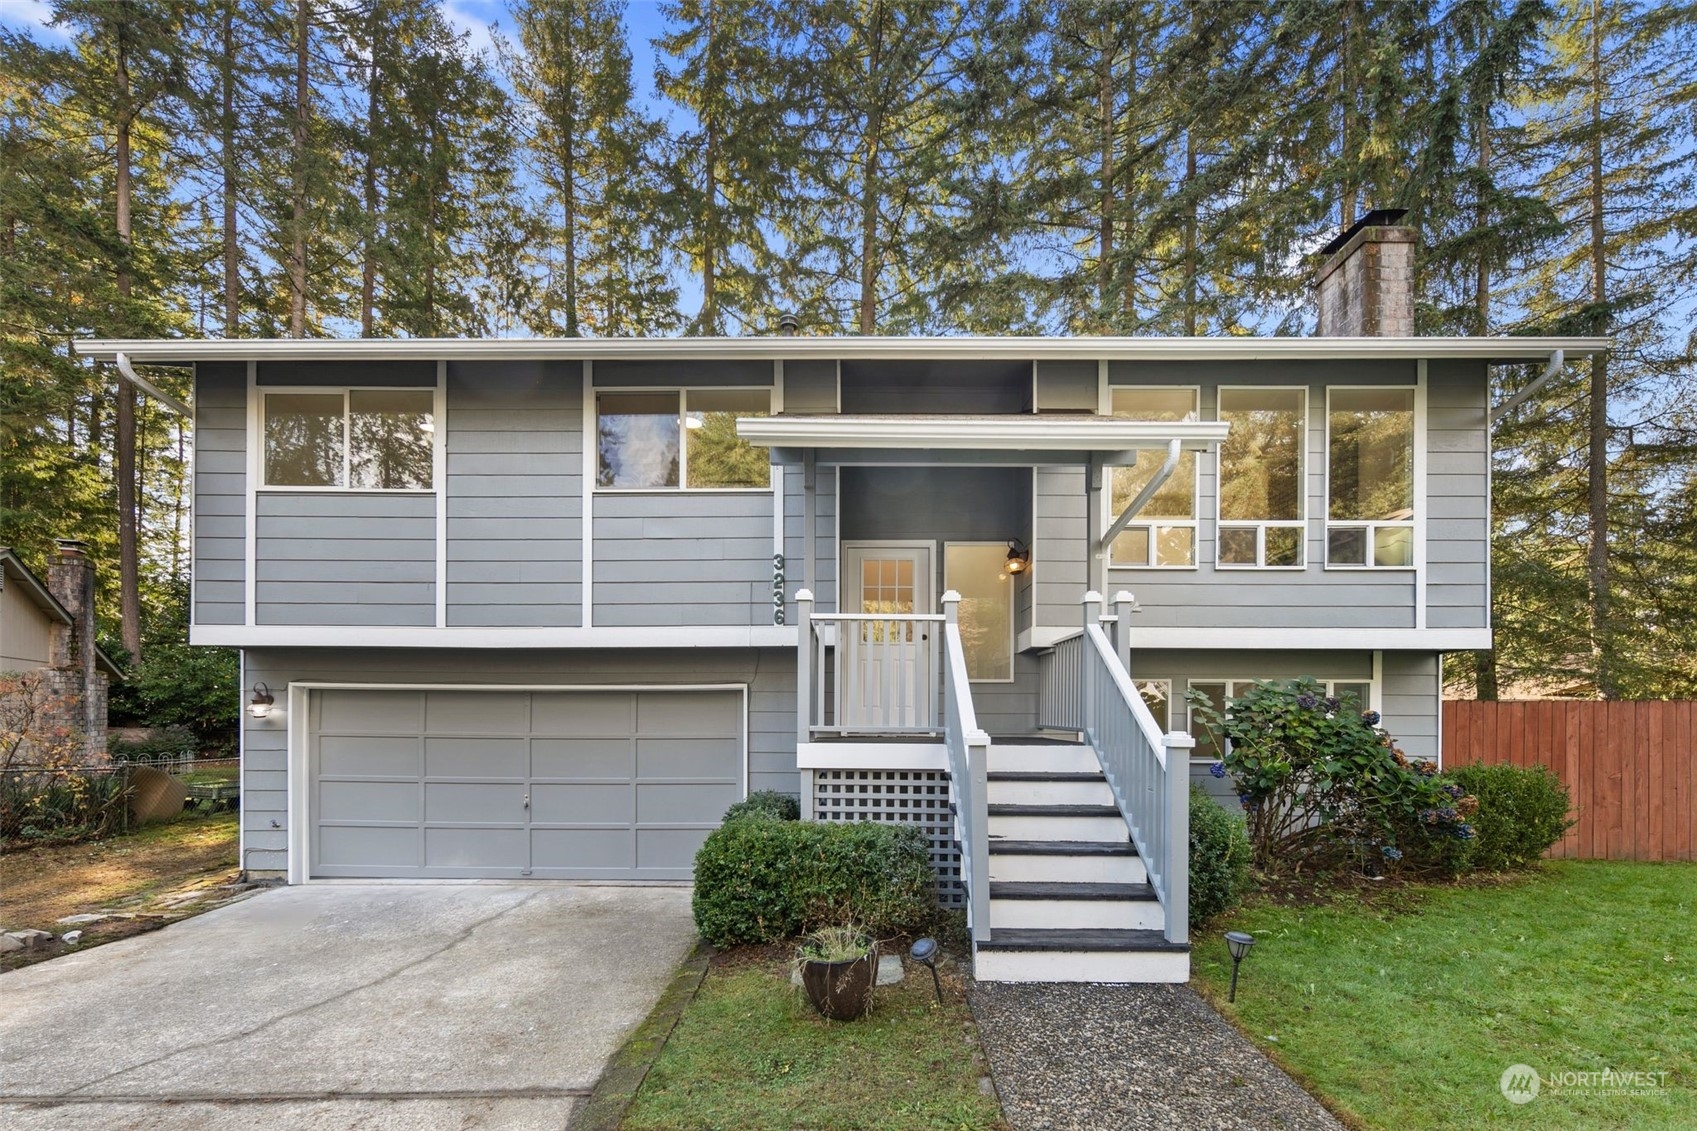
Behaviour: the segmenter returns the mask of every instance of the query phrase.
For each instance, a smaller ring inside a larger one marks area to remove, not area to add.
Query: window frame
[[[1184,702],[1185,726],[1184,732],[1200,743],[1189,703],[1189,693],[1199,684],[1224,684],[1227,689],[1226,696],[1227,702],[1239,696],[1232,694],[1232,688],[1240,685],[1246,687],[1278,677],[1193,677],[1186,678],[1186,697]],[[1379,680],[1371,676],[1364,678],[1316,679],[1326,696],[1336,696],[1336,685],[1348,684],[1365,686],[1368,690],[1367,700],[1361,704],[1363,712],[1375,710],[1381,694]],[[1220,751],[1216,753],[1192,754],[1191,760],[1194,765],[1211,764],[1226,752]]]
[[[1166,724],[1162,733],[1171,733],[1174,711],[1173,682],[1172,678],[1144,678],[1132,676],[1131,681],[1134,688],[1142,698],[1145,685],[1160,685],[1165,691]],[[1149,706],[1146,697],[1144,706]],[[1186,720],[1188,724],[1188,709]],[[1155,711],[1151,708],[1152,716]]]
[[[1201,489],[1201,452],[1191,453],[1194,469],[1190,519],[1133,519],[1107,548],[1107,569],[1114,570],[1198,571],[1201,567],[1200,509]],[[1157,530],[1161,528],[1186,528],[1192,531],[1192,561],[1188,564],[1162,565],[1155,561]],[[1146,530],[1149,549],[1149,560],[1142,564],[1114,559],[1114,546],[1123,535],[1134,528]],[[1189,391],[1192,395],[1194,420],[1202,420],[1201,385],[1109,385],[1107,392],[1110,414],[1119,419],[1139,419],[1134,417],[1121,418],[1111,412],[1113,394],[1122,391]],[[1108,529],[1118,517],[1113,502],[1113,474],[1116,468],[1129,466],[1121,464],[1111,464],[1106,467],[1107,480],[1102,491],[1104,514],[1102,530]]]
[[[1215,474],[1214,493],[1214,568],[1219,571],[1239,571],[1250,570],[1299,572],[1307,570],[1312,561],[1309,543],[1309,490],[1311,474],[1311,391],[1308,385],[1220,385],[1215,388],[1215,422],[1223,422],[1223,401],[1225,393],[1239,391],[1299,391],[1302,397],[1298,476],[1301,489],[1298,496],[1300,517],[1293,520],[1246,520],[1226,519],[1222,517],[1224,441],[1214,449]],[[1295,565],[1270,565],[1266,563],[1266,530],[1270,527],[1299,530],[1303,561]],[[1252,563],[1225,563],[1221,560],[1222,532],[1223,528],[1256,529],[1256,561]]]
[[[1423,434],[1421,418],[1422,401],[1419,384],[1397,384],[1380,385],[1326,385],[1324,445],[1324,494],[1325,506],[1322,569],[1346,572],[1415,572],[1418,568],[1417,525],[1423,521],[1419,483],[1421,467],[1420,439]],[[1331,498],[1330,492],[1332,393],[1334,389],[1346,391],[1408,391],[1411,395],[1411,427],[1410,494],[1414,517],[1408,520],[1334,520],[1330,518]],[[1411,560],[1405,565],[1378,565],[1373,562],[1375,534],[1379,528],[1409,530]],[[1358,529],[1364,531],[1367,542],[1363,564],[1333,563],[1330,554],[1330,535],[1334,529]]]
[[[443,481],[445,419],[443,391],[439,385],[353,385],[255,385],[256,398],[252,445],[254,453],[254,488],[256,492],[426,495],[439,493]],[[431,396],[431,476],[429,486],[394,488],[352,486],[351,394],[357,392],[429,392]],[[335,485],[298,485],[274,484],[266,481],[266,400],[273,395],[340,395],[342,399],[342,483]]]
[[[1004,678],[979,678],[969,676],[969,684],[1012,684],[1017,682],[1017,666],[1018,656],[1016,619],[1018,609],[1016,577],[1010,575],[1008,579],[1008,676]],[[940,561],[944,592],[954,589],[949,576],[949,560],[948,552],[950,547],[993,547],[1006,557],[1007,546],[1006,541],[948,540],[940,542]]]
[[[585,431],[585,441],[592,473],[589,479],[590,491],[595,494],[743,494],[772,493],[781,487],[782,475],[773,473],[768,463],[768,485],[756,487],[689,487],[688,482],[688,401],[690,392],[763,392],[767,394],[767,416],[775,414],[776,391],[772,385],[638,385],[592,386],[588,390],[593,417]],[[600,399],[602,395],[634,395],[675,393],[678,397],[677,425],[678,431],[678,485],[672,486],[617,487],[599,485]]]

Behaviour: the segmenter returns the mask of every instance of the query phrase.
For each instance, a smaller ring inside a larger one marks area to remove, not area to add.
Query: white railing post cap
[[[1164,736],[1166,745],[1173,748],[1194,748],[1197,744],[1193,736],[1184,732],[1176,731],[1170,731]]]
[[[1112,601],[1115,604],[1135,604],[1135,599],[1132,593],[1124,590],[1120,590],[1114,594]]]
[[[1088,590],[1081,599],[1081,603],[1087,604],[1092,603],[1102,603],[1103,598],[1100,593],[1093,590]]]
[[[795,600],[799,602],[810,602],[814,600],[814,594],[807,588],[804,587],[797,590],[795,596]]]
[[[957,590],[949,589],[942,594],[941,599],[942,603],[946,604],[953,603],[959,603],[962,599],[961,595]]]

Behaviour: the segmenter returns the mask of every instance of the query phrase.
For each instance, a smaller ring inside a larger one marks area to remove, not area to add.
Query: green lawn
[[[1550,861],[1535,875],[1486,886],[1416,888],[1400,911],[1343,897],[1325,906],[1298,908],[1252,903],[1198,937],[1193,963],[1198,986],[1261,1047],[1348,1119],[1369,1128],[1471,1128],[1483,1124],[1549,1128],[1697,1128],[1697,865]],[[1585,1090],[1583,1080],[1559,1086],[1562,1074],[1603,1071],[1665,1073],[1659,1085],[1636,1090]],[[1230,965],[1220,931],[1247,929],[1258,941],[1242,968],[1236,1005],[1225,1004]],[[1517,1062],[1534,1068],[1544,1082],[1540,1095],[1521,1106],[1508,1104],[1498,1086],[1504,1070]]]
[[[930,976],[913,965],[904,983],[876,990],[874,1012],[862,1021],[846,1023],[822,1021],[790,982],[787,961],[771,958],[754,964],[717,962],[680,1020],[621,1126],[627,1131],[666,1129],[745,1131],[798,1128],[966,1131],[1004,1127],[995,1099],[980,1093],[978,1079],[988,1075],[959,982],[945,982],[945,1005],[935,1006]]]

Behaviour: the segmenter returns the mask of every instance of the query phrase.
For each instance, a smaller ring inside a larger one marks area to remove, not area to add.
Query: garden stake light
[[[932,973],[937,1003],[942,1004],[940,982],[935,964],[938,947],[936,940],[928,937],[916,940],[910,951],[910,958],[928,967]]]
[[[1228,1002],[1235,1002],[1235,996],[1239,965],[1249,952],[1255,941],[1252,935],[1238,931],[1227,931],[1225,937],[1233,964],[1231,981],[1228,996]]]

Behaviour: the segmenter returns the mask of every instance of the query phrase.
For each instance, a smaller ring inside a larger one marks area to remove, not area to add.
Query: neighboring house
[[[1598,339],[1257,339],[780,337],[735,339],[84,342],[85,356],[195,367],[193,642],[242,648],[245,686],[262,701],[243,733],[243,866],[301,882],[317,877],[689,878],[694,851],[729,803],[753,788],[798,794],[813,817],[915,821],[931,833],[947,896],[968,906],[981,978],[1184,979],[1186,798],[1191,780],[1209,783],[1204,756],[1191,763],[1184,692],[1230,695],[1243,680],[1309,675],[1379,711],[1413,756],[1438,757],[1441,653],[1489,646],[1489,365],[1595,352]],[[1328,329],[1406,328],[1410,311],[1405,230],[1369,224],[1345,240],[1327,274]]]
[[[0,547],[0,673],[40,673],[40,690],[34,693],[44,710],[36,725],[44,732],[62,728],[78,738],[83,762],[106,759],[107,698],[110,679],[121,678],[121,670],[95,645],[94,569],[81,542],[61,540],[44,583],[8,547]],[[20,688],[9,690],[14,697],[27,694]]]

